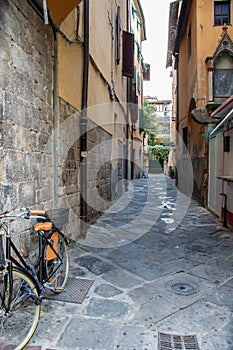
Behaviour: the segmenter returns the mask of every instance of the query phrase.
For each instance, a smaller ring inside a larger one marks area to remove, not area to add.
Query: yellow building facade
[[[69,208],[69,223],[67,227],[68,237],[73,240],[86,233],[87,224],[92,223],[126,188],[127,181],[142,175],[142,134],[139,129],[139,111],[142,107],[143,62],[140,43],[145,39],[145,24],[142,7],[139,0],[71,0],[64,1],[50,0],[31,0],[23,1],[17,0],[9,3],[3,1],[2,12],[3,33],[1,37],[0,72],[2,79],[0,90],[0,106],[7,106],[0,109],[2,117],[1,134],[5,136],[0,146],[1,158],[1,183],[5,184],[0,188],[2,201],[2,211],[23,207],[43,208],[47,210],[61,208]],[[5,202],[6,193],[9,198]]]
[[[233,44],[233,31],[232,27],[233,11],[231,1],[218,1],[185,0],[172,2],[170,8],[169,38],[173,56],[174,78],[176,82],[172,92],[175,98],[177,141],[176,155],[178,171],[178,182],[182,188],[185,176],[185,169],[190,158],[192,164],[194,180],[194,197],[204,204],[207,198],[208,162],[208,130],[214,125],[214,120],[209,117],[211,113],[232,94]]]

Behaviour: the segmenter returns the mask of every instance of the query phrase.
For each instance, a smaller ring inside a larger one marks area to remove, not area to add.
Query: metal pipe
[[[44,17],[44,21],[45,25],[48,25],[49,24],[48,13],[47,3],[46,0],[43,0],[43,7]]]
[[[58,113],[58,97],[57,93],[58,85],[58,75],[57,71],[58,63],[58,51],[57,32],[52,22],[51,21],[52,30],[53,28],[54,42],[54,57],[53,78],[53,131],[54,129],[53,136],[53,155],[54,169],[53,182],[54,180],[53,189],[54,193],[53,198],[53,207],[57,209],[58,203],[58,152],[57,154],[58,146]]]
[[[223,225],[225,227],[227,227],[227,195],[223,193],[220,193],[220,195],[224,197],[224,210]]]
[[[80,120],[80,237],[83,238],[86,236],[87,230],[87,204],[86,200],[87,194],[87,162],[86,158],[87,152],[87,116],[88,94],[88,87],[89,65],[89,0],[84,0],[84,52],[83,60],[84,58],[83,73],[82,100],[82,108]]]
[[[127,82],[126,90],[127,88],[126,95],[127,93],[126,99],[127,97],[126,114],[127,115],[126,118],[127,118],[126,125],[126,147],[125,151],[126,155],[125,167],[125,175],[126,179],[125,184],[125,189],[127,192],[128,188],[128,176],[129,178],[128,170],[129,164],[128,160],[129,154],[129,127],[130,129],[129,120],[129,84],[129,78],[126,78],[127,80],[126,84]],[[129,5],[129,1],[126,1],[126,10],[127,24],[126,22],[127,28],[127,32],[129,29],[129,12],[130,14]]]

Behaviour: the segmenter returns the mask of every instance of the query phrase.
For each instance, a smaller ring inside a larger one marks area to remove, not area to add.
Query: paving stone
[[[232,288],[227,286],[228,285],[224,285],[217,287],[213,290],[211,294],[208,295],[205,299],[205,300],[209,302],[217,305],[222,306],[233,312],[233,300],[232,293],[233,295],[233,290]]]
[[[112,264],[107,263],[100,259],[93,256],[86,255],[88,256],[83,256],[77,259],[75,259],[75,262],[81,266],[84,267],[96,275],[98,275],[98,276],[107,272],[115,268],[111,265]]]
[[[116,349],[123,350],[155,350],[155,345],[157,342],[157,334],[151,330],[145,327],[135,326],[126,326],[120,330],[119,335],[117,339]]]
[[[135,315],[132,321],[134,324],[139,325],[149,326],[150,324],[154,324],[174,313],[179,308],[171,302],[167,301],[167,300],[160,296],[157,296],[152,299],[142,304],[141,305],[135,313]]]
[[[73,318],[67,326],[58,343],[59,349],[74,350],[107,350],[114,349],[114,342],[117,335],[117,329],[115,324],[108,320],[93,319]]]
[[[125,316],[128,313],[129,309],[129,305],[123,301],[109,300],[102,299],[92,298],[89,303],[84,312],[85,315],[97,317],[101,317],[113,319],[118,319]]]
[[[176,334],[215,334],[219,331],[230,322],[231,317],[231,313],[227,311],[223,308],[213,304],[201,300],[191,305],[187,308],[179,310],[158,323],[157,326],[158,330],[166,332],[173,332]]]
[[[113,297],[122,293],[123,293],[123,291],[111,285],[107,284],[102,284],[95,289],[95,293],[96,293],[101,296],[106,297],[106,298]]]
[[[113,283],[114,285],[124,289],[131,288],[137,285],[141,284],[141,280],[139,279],[135,276],[121,269],[115,269],[117,270],[110,271],[102,276],[107,281]]]

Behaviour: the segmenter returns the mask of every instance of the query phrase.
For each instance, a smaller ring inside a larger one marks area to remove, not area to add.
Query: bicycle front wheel
[[[46,244],[45,251],[45,261],[46,277],[47,283],[46,281],[45,286],[57,293],[61,292],[65,287],[68,281],[70,264],[68,246],[63,236],[60,232],[53,232],[49,238],[49,241],[52,242],[52,246]]]
[[[40,303],[38,306],[35,301],[38,296],[37,288],[35,282],[21,270],[13,268],[12,275],[12,290],[10,293],[10,286],[9,275],[8,271],[3,277],[3,274],[0,275],[0,348],[9,348],[8,347],[18,350],[23,349],[32,337],[38,325],[40,314]]]

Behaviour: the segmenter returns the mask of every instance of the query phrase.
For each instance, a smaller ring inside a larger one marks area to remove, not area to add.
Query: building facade
[[[160,100],[156,97],[145,96],[144,98],[148,103],[149,105],[153,106],[154,111],[153,116],[153,129],[156,135],[156,137],[157,141],[163,144],[168,144],[171,142],[172,138],[172,105],[172,101],[170,100]]]
[[[211,117],[216,120],[216,125],[211,131],[209,135],[209,170],[208,193],[208,208],[223,221],[224,226],[229,226],[233,227],[233,161],[232,163],[233,155],[233,95],[212,113]]]
[[[182,170],[178,173],[178,187],[182,186],[186,176],[184,171],[191,159],[193,174],[193,196],[201,203],[206,205],[208,197],[208,130],[212,128],[215,121],[210,116],[232,93],[231,89],[233,72],[232,43],[233,34],[232,23],[233,10],[231,1],[214,1],[185,0],[172,2],[170,6],[169,39],[169,51],[167,64],[173,64],[175,85],[173,87],[173,95],[175,99],[177,140],[176,155],[177,168]]]
[[[142,60],[137,62],[138,80],[136,93],[132,86],[135,62],[135,40],[140,47],[141,41],[145,39],[145,25],[142,8],[139,1],[75,0],[58,3],[53,0],[44,2],[40,0],[14,1],[3,0],[0,9],[2,32],[0,39],[0,74],[1,78],[0,91],[1,129],[1,211],[10,210],[23,206],[48,209],[61,208],[69,208],[69,224],[66,228],[70,238],[75,240],[79,236],[86,234],[86,224],[95,220],[124,189],[122,179],[130,179],[136,177],[140,168],[142,142],[139,130],[138,111],[141,107],[142,75],[143,67]],[[132,7],[135,9],[140,30],[136,33],[132,32]],[[133,108],[129,108],[133,95],[137,103],[133,103]]]

